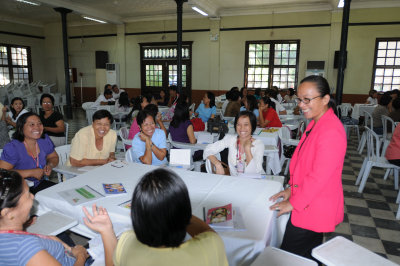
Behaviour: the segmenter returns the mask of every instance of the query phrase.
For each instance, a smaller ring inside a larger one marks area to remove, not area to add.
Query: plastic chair
[[[369,175],[372,167],[388,168],[385,175],[385,179],[391,169],[395,170],[394,171],[394,184],[396,191],[398,188],[398,176],[400,167],[389,163],[385,157],[380,156],[380,143],[379,136],[369,128],[365,127],[366,134],[367,150],[367,156],[364,160],[357,179],[355,184],[360,186],[358,190],[359,193],[362,193]]]
[[[283,126],[281,130],[281,138],[282,146],[286,145],[291,146],[297,146],[299,142],[299,140],[292,139],[291,136],[291,131],[289,127],[285,126]],[[287,175],[289,170],[289,166],[290,164],[291,158],[286,158],[282,153],[281,162],[282,167],[285,163],[286,161],[286,166],[284,171],[284,175]]]
[[[340,116],[340,118],[347,117],[353,112],[353,108],[351,105],[347,104],[341,104],[343,105],[338,105],[337,108],[338,113]],[[355,130],[357,134],[358,142],[360,142],[360,138],[359,129],[358,125],[354,123],[352,124],[344,124],[343,122],[343,126],[344,126],[347,138],[349,138],[351,130],[352,129],[354,129]]]
[[[82,104],[82,108],[86,111],[86,118],[88,122],[88,125],[91,125],[92,123],[92,116],[93,114],[96,110],[97,109],[93,108],[92,107],[94,103],[95,102],[86,102]]]
[[[365,111],[364,112],[364,118],[365,116],[364,123],[364,128],[367,127],[371,129],[373,129],[373,121],[372,116],[369,112]],[[362,133],[361,139],[358,146],[357,151],[360,153],[358,154],[362,154],[362,152],[364,148],[366,142],[367,134],[365,130],[364,129],[363,135]]]
[[[400,220],[400,191],[399,191],[396,201],[397,204],[398,202],[399,206],[399,207],[397,211],[396,218],[398,220]],[[0,154],[1,156],[1,152]]]
[[[130,148],[126,151],[125,156],[125,161],[128,162],[134,162],[133,159],[131,152],[131,149],[133,148]]]
[[[394,132],[395,126],[395,122],[389,117],[385,115],[382,115],[381,117],[383,126],[383,130],[382,145],[382,151],[381,156],[385,156],[385,153],[388,146],[392,137],[392,133]],[[390,123],[391,127],[391,133],[388,133],[388,123]]]
[[[37,107],[36,104],[36,97],[34,96],[30,96],[28,97],[27,98],[27,103],[26,108],[31,110],[33,112],[38,113]]]
[[[131,145],[133,141],[128,139],[129,133],[129,131],[127,127],[121,127],[118,132],[118,134],[120,137],[123,143],[123,146],[124,152],[128,152],[126,150],[126,146],[124,145]]]
[[[65,128],[65,145],[69,144],[68,143],[69,126],[70,125],[66,122],[64,122]]]
[[[70,151],[71,147],[71,145],[65,145],[61,146],[55,147],[55,151],[56,151],[59,157],[59,162],[58,166],[62,166],[66,164],[66,163],[69,158]],[[54,169],[55,173],[56,171],[58,176],[58,181],[61,182],[63,181],[61,174],[61,173]],[[64,177],[68,178],[67,176]]]
[[[216,172],[216,170],[214,166],[208,158],[207,158],[205,162],[205,165],[207,173],[215,174]],[[221,160],[220,155],[219,153],[214,155],[218,160]]]

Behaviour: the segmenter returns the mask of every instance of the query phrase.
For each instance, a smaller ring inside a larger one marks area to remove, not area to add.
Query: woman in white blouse
[[[248,111],[242,111],[235,117],[234,125],[237,135],[227,135],[221,140],[207,146],[202,157],[207,160],[207,157],[216,168],[216,174],[224,174],[224,170],[220,160],[219,160],[214,156],[226,148],[229,148],[228,162],[230,173],[231,175],[236,176],[239,174],[260,174],[264,173],[263,166],[262,168],[264,149],[264,145],[262,141],[251,137],[256,128],[257,124],[257,120],[254,114]]]

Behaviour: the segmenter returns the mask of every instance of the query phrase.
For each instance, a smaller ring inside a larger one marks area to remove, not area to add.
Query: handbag
[[[207,132],[212,133],[216,133],[220,134],[224,133],[224,134],[228,133],[228,129],[229,131],[227,124],[225,120],[221,120],[220,117],[215,117],[217,118],[210,118],[207,123]]]
[[[194,131],[204,131],[205,127],[205,125],[203,121],[202,122],[201,118],[194,118],[190,120],[193,126]]]

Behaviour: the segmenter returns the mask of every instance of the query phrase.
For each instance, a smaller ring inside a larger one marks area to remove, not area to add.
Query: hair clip
[[[0,198],[2,200],[4,200],[7,196],[9,192],[10,188],[8,187],[7,186],[3,194]]]

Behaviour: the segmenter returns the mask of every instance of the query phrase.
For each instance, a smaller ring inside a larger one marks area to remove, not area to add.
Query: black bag
[[[225,120],[221,120],[219,116],[215,118],[210,118],[207,123],[207,132],[212,133],[216,133],[220,134],[222,133],[226,134],[228,132],[228,128],[227,124]]]
[[[292,156],[296,148],[296,146],[290,145],[284,145],[283,148],[284,149],[283,153],[286,158],[292,158]]]

